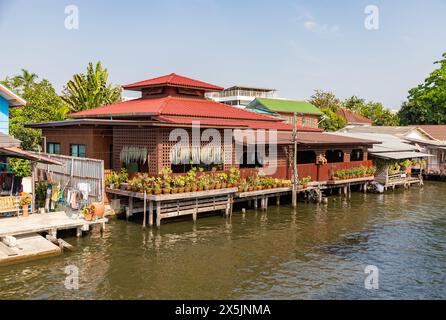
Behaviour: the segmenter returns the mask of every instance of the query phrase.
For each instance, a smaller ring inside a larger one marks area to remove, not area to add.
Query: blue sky
[[[123,84],[174,72],[224,86],[238,84],[278,88],[281,98],[308,99],[315,89],[330,90],[344,98],[354,94],[369,99],[382,102],[389,108],[398,109],[407,96],[407,90],[419,83],[434,69],[433,63],[445,52],[446,0],[396,0],[376,1],[368,0],[320,1],[204,0],[126,1],[0,0],[0,78],[19,73],[21,68],[25,68],[51,81],[59,91],[73,74],[84,71],[89,61],[101,60],[109,70],[111,82]],[[366,30],[364,23],[366,16],[364,10],[367,5],[377,5],[380,11],[380,29],[375,31]],[[64,25],[66,6],[72,4],[79,8],[79,30],[67,30]]]

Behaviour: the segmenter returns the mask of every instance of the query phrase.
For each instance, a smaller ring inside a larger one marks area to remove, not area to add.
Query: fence
[[[91,189],[89,193],[88,203],[97,202],[103,202],[105,193],[104,168],[104,161],[95,159],[73,157],[60,155],[48,154],[44,154],[49,158],[53,159],[62,163],[62,165],[50,165],[39,163],[36,166],[38,176],[43,172],[50,175],[52,182],[59,183],[63,189],[71,188],[74,189],[78,189],[79,183],[85,183],[89,184]]]

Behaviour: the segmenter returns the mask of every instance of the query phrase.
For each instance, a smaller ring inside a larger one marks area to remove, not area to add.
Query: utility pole
[[[293,151],[293,168],[292,189],[292,207],[295,208],[297,207],[297,185],[298,181],[297,164],[297,114],[295,111],[293,114],[293,130],[292,139],[294,148]]]

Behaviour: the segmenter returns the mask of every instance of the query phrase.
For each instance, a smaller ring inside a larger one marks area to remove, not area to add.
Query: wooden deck
[[[104,226],[108,219],[104,218],[90,222],[80,218],[71,218],[64,212],[53,212],[55,213],[32,214],[28,217],[21,217],[0,218],[0,237],[13,236],[36,233],[47,232],[55,236],[56,236],[58,230],[76,229],[79,237],[82,231],[88,231],[91,225],[99,225]]]
[[[128,202],[126,212],[127,218],[138,212],[143,212],[144,216],[143,225],[145,228],[147,221],[147,213],[148,215],[148,222],[151,227],[154,223],[154,218],[156,218],[156,224],[159,228],[162,219],[188,215],[192,215],[194,222],[197,218],[198,213],[209,212],[213,211],[224,210],[226,215],[230,215],[232,211],[233,195],[239,190],[236,188],[228,188],[223,189],[163,195],[147,195],[143,193],[132,192],[119,189],[106,189],[107,193],[116,197],[127,198]],[[137,203],[134,199],[143,200]]]

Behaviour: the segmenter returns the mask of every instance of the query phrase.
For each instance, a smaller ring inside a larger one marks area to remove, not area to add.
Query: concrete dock
[[[4,218],[0,219],[0,266],[3,265],[38,259],[40,258],[57,255],[62,252],[63,244],[69,247],[69,244],[60,239],[57,239],[57,231],[64,230],[75,229],[77,236],[81,236],[83,231],[89,231],[91,226],[100,225],[103,230],[108,219],[104,218],[98,219],[94,221],[87,221],[76,216],[71,217],[64,212],[53,212],[55,213],[33,214],[27,217],[18,217]],[[47,238],[45,238],[39,233],[48,233]],[[52,242],[59,242],[59,246]]]

